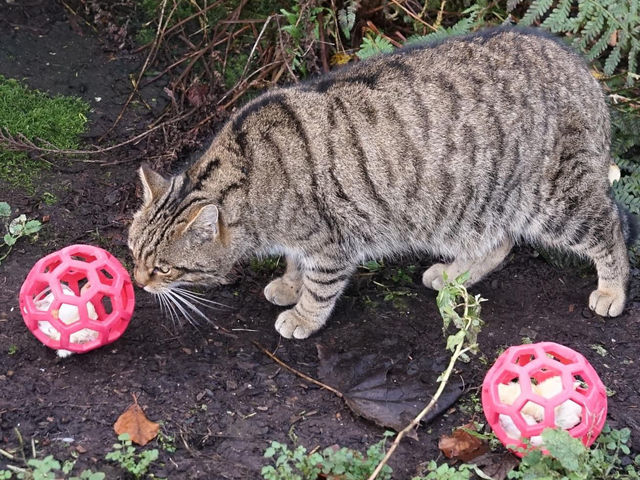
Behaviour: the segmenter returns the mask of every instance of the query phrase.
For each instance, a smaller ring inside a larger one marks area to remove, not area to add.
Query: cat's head
[[[139,173],[144,192],[143,205],[135,214],[129,230],[128,244],[135,262],[134,279],[139,286],[152,293],[162,293],[181,285],[213,285],[225,283],[225,278],[237,259],[229,245],[228,233],[222,224],[218,207],[208,201],[201,191],[193,191],[186,173],[167,179],[144,165]]]

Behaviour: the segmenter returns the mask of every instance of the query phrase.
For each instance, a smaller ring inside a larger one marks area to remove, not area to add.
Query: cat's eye
[[[164,274],[168,274],[170,270],[170,267],[159,266],[155,266],[152,271],[152,274],[156,274],[159,273]]]

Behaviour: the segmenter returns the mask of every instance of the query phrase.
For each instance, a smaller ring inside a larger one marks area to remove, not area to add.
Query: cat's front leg
[[[302,339],[306,338],[321,328],[327,321],[337,300],[347,284],[354,268],[350,266],[333,268],[319,268],[303,271],[302,284],[300,297],[296,305],[292,308],[281,313],[275,323],[275,328],[283,337]]]
[[[267,300],[275,305],[284,306],[288,306],[296,304],[300,298],[302,283],[302,273],[294,257],[287,255],[286,260],[286,270],[283,276],[272,281],[264,288],[264,294]]]

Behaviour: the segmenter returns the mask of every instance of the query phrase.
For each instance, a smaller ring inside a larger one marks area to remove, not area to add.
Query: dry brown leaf
[[[610,36],[608,41],[608,45],[612,47],[616,46],[618,42],[618,31],[616,30],[614,30]]]
[[[148,420],[134,395],[134,403],[130,405],[127,409],[117,420],[114,425],[114,430],[118,436],[125,433],[129,434],[131,441],[139,445],[143,446],[156,437],[159,431],[159,424]]]
[[[468,424],[454,430],[451,436],[444,435],[440,438],[438,446],[446,457],[456,459],[467,462],[489,450],[487,444],[480,439],[470,434],[467,430],[473,430],[473,424]]]

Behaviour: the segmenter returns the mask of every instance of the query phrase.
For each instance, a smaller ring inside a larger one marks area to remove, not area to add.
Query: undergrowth
[[[525,455],[519,465],[508,473],[506,478],[516,480],[640,480],[640,455],[630,458],[630,430],[626,428],[616,430],[606,426],[591,448],[585,447],[580,440],[571,437],[567,431],[560,429],[547,429],[542,434],[545,446],[549,451],[549,455],[543,455],[540,450],[532,450]],[[273,441],[263,455],[274,464],[263,467],[261,472],[264,480],[316,480],[323,478],[354,480],[366,480],[384,454],[387,439],[391,434],[387,432],[384,439],[367,449],[366,454],[344,447],[330,447],[319,452],[315,451],[309,452],[306,447],[298,445],[293,451],[286,445]],[[472,463],[452,465],[431,460],[427,462],[419,476],[414,476],[411,480],[467,480],[477,478],[490,478]],[[383,480],[394,478],[392,469],[386,465],[384,471],[376,478]]]
[[[51,97],[40,91],[30,89],[14,79],[8,79],[0,75],[0,129],[14,135],[21,134],[31,141],[38,139],[60,149],[78,148],[78,136],[85,131],[89,105],[81,99],[64,96]],[[49,165],[41,159],[30,158],[26,153],[5,150],[0,147],[0,179],[15,187],[20,187],[32,192],[34,188],[34,178],[40,170]]]

